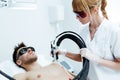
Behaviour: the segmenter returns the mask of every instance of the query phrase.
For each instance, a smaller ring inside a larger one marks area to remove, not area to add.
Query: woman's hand
[[[91,51],[86,48],[81,48],[80,51],[81,56],[86,58],[91,61],[93,61],[99,63],[99,62],[101,58],[98,56],[92,53],[91,52]]]
[[[55,49],[55,54],[61,55],[65,56],[67,54],[67,50],[63,49],[57,49],[56,51]]]

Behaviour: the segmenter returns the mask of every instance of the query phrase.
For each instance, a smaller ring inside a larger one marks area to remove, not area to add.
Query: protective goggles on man
[[[19,49],[16,56],[16,60],[17,59],[24,54],[28,52],[28,50],[34,51],[35,53],[35,49],[32,47],[22,47],[24,48],[20,48],[20,51]]]
[[[83,11],[74,11],[74,13],[75,13],[77,17],[84,18],[88,15]]]

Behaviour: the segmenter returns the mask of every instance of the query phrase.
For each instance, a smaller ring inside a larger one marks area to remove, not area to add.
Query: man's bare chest
[[[74,77],[70,75],[64,68],[59,65],[55,64],[53,64],[48,66],[47,66],[39,70],[30,72],[28,75],[28,77],[29,79],[27,80],[69,80],[69,78],[73,78]]]

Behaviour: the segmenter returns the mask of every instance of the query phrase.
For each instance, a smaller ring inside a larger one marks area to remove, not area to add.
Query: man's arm
[[[26,73],[19,73],[21,74],[17,74],[13,76],[16,80],[27,80],[27,78]]]

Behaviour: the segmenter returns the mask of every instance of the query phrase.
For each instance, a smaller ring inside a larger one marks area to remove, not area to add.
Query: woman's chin
[[[89,24],[89,22],[81,22],[82,26],[83,25]]]

